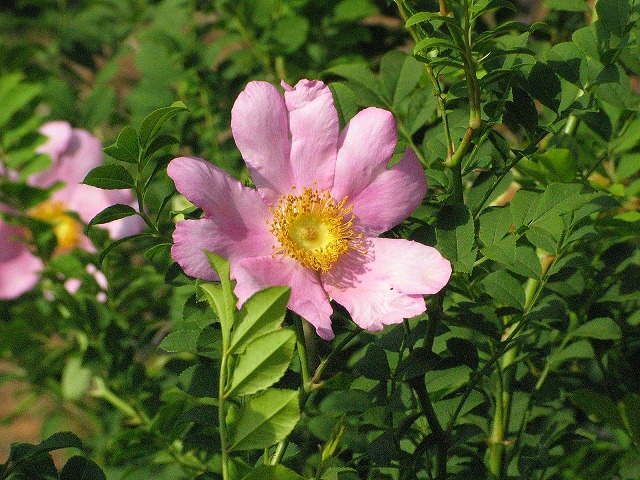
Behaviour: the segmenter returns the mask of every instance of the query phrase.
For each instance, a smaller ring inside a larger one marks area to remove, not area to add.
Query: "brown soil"
[[[43,419],[47,411],[47,403],[42,399],[38,399],[25,410],[21,411],[22,402],[29,397],[29,385],[18,381],[11,381],[0,385],[0,463],[4,463],[8,458],[11,443],[20,442],[37,444],[41,441],[40,434]],[[5,362],[0,362],[0,373],[14,372],[16,368]]]

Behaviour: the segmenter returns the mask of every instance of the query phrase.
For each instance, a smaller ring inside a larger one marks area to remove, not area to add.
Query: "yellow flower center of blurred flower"
[[[52,229],[57,239],[57,245],[55,253],[60,253],[69,251],[78,245],[82,235],[82,228],[79,222],[66,213],[66,208],[64,203],[60,201],[49,200],[39,204],[33,208],[29,212],[32,217],[46,222],[52,225]]]
[[[365,253],[361,239],[363,234],[356,234],[352,228],[355,215],[351,214],[353,206],[345,207],[348,197],[344,197],[340,202],[336,202],[327,191],[304,187],[301,195],[297,195],[293,186],[294,192],[281,197],[275,207],[270,209],[273,214],[272,220],[267,222],[271,227],[271,231],[278,240],[280,245],[274,245],[273,257],[279,254],[286,255],[299,261],[304,267],[324,272],[328,271],[341,255],[352,249]]]

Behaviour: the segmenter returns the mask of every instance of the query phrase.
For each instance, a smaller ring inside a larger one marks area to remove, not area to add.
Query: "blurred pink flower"
[[[32,217],[51,223],[58,242],[56,253],[67,252],[77,247],[92,252],[96,249],[83,232],[83,226],[67,212],[75,212],[84,222],[88,222],[104,208],[117,203],[135,205],[132,192],[128,190],[103,190],[80,183],[89,171],[103,162],[100,142],[87,131],[72,128],[67,122],[53,121],[42,126],[40,132],[49,139],[36,150],[51,157],[52,163],[50,167],[29,177],[27,181],[30,185],[45,188],[51,187],[57,182],[63,182],[63,186],[54,191],[49,199],[32,208],[28,213]],[[0,222],[0,299],[15,298],[32,288],[39,278],[39,272],[43,266],[41,260],[34,256],[24,240],[27,234],[25,229]],[[112,238],[117,239],[140,232],[144,226],[143,220],[137,215],[115,221],[104,225]],[[15,180],[15,176],[0,166],[0,174]]]
[[[21,239],[25,239],[25,229],[18,226],[8,224],[0,220],[0,299],[12,299],[31,289],[37,283],[43,266],[42,261],[31,253],[28,247]]]
[[[436,249],[412,241],[377,237],[406,219],[422,201],[427,189],[424,171],[411,148],[397,164],[387,169],[397,141],[396,125],[391,112],[370,107],[357,114],[341,133],[331,91],[323,82],[302,80],[294,88],[284,84],[284,99],[273,85],[263,82],[251,82],[239,96],[232,110],[232,132],[258,190],[245,187],[222,170],[200,158],[182,157],[172,160],[167,170],[181,194],[204,211],[202,219],[179,221],[175,229],[172,255],[188,275],[209,280],[217,280],[203,251],[214,252],[230,260],[232,277],[237,281],[235,291],[241,305],[258,290],[275,285],[290,285],[291,293],[288,307],[314,325],[319,337],[333,339],[330,298],[344,306],[356,324],[371,331],[422,313],[426,308],[423,295],[436,293],[449,281],[451,265]]]
[[[108,287],[108,283],[104,273],[98,270],[96,266],[92,264],[88,264],[86,267],[86,272],[93,276],[95,281],[101,290],[96,296],[97,300],[101,303],[105,303],[107,299],[106,291]],[[71,278],[64,281],[64,286],[68,293],[73,295],[79,290],[82,285],[82,280],[75,278]]]
[[[26,240],[29,232],[26,228],[4,222],[0,215],[0,300],[12,299],[31,289],[38,281],[43,265],[42,261],[29,250]],[[12,182],[17,180],[16,172],[9,170],[0,162],[0,176]],[[0,204],[0,213],[15,213],[5,205]]]
[[[65,212],[75,212],[84,222],[88,222],[100,211],[114,204],[124,204],[136,206],[132,192],[128,190],[105,190],[80,183],[90,170],[102,164],[103,157],[100,142],[86,130],[74,129],[65,121],[53,121],[44,124],[39,132],[48,137],[47,141],[38,148],[38,152],[51,156],[52,162],[50,167],[29,177],[28,183],[42,188],[49,188],[57,182],[64,182],[64,186],[54,191],[50,199],[35,207],[30,213],[36,218],[52,223],[58,239],[58,251],[68,251],[76,247],[93,252],[95,249],[88,238],[82,233],[83,226]],[[114,240],[138,233],[144,228],[144,221],[138,216],[131,216],[102,225]]]

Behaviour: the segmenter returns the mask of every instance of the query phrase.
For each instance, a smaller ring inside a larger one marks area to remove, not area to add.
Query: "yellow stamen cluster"
[[[354,249],[364,254],[361,234],[356,234],[352,228],[355,215],[350,214],[354,206],[345,207],[348,200],[346,196],[339,202],[335,201],[327,191],[306,187],[302,189],[302,193],[297,195],[293,186],[293,193],[281,197],[275,207],[271,209],[273,216],[272,220],[267,222],[271,227],[271,231],[279,242],[279,246],[274,245],[274,257],[279,254],[290,256],[300,262],[304,267],[324,272],[328,271],[341,255],[350,249]]]
[[[81,238],[82,232],[82,228],[78,221],[66,213],[66,208],[63,202],[59,201],[50,200],[41,203],[31,209],[29,213],[32,217],[46,222],[52,225],[52,229],[56,237],[57,243],[56,253],[66,252],[77,246]]]

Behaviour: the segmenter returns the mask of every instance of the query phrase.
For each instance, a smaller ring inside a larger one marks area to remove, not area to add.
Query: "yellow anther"
[[[353,206],[345,207],[349,197],[344,197],[340,202],[336,202],[327,191],[306,187],[302,189],[302,194],[296,195],[295,186],[292,193],[281,197],[275,207],[271,209],[274,217],[268,223],[271,227],[271,231],[280,243],[274,246],[273,256],[280,254],[294,258],[304,266],[318,271],[327,272],[341,255],[352,249],[365,253],[362,249],[361,234],[356,234],[352,228],[355,215],[351,214]]]
[[[66,208],[63,202],[59,201],[49,200],[39,204],[33,208],[29,212],[32,217],[46,222],[52,225],[52,229],[57,239],[57,244],[56,253],[68,252],[79,244],[82,234],[82,228],[78,221],[66,213]]]

